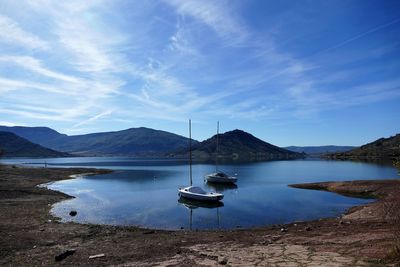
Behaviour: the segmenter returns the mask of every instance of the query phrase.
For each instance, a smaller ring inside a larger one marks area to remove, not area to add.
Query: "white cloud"
[[[44,83],[37,83],[32,81],[26,80],[14,80],[0,77],[0,92],[4,93],[15,90],[23,90],[27,91],[29,89],[34,89],[44,91],[46,92],[59,94],[66,95],[71,95],[72,93],[64,89],[60,89],[60,86],[55,87],[55,86]]]
[[[237,43],[242,41],[248,36],[245,27],[241,23],[240,24],[230,8],[232,3],[228,1],[213,1],[205,0],[201,1],[191,0],[169,0],[164,2],[174,7],[179,15],[189,16],[206,25],[217,33],[221,38],[228,39],[233,43]]]
[[[82,121],[72,126],[72,128],[76,128],[86,124],[88,124],[95,121],[99,119],[107,116],[111,114],[113,112],[110,110],[108,110],[101,113],[89,118],[89,119]]]
[[[7,43],[13,45],[17,45],[26,47],[32,49],[48,49],[49,47],[47,42],[32,34],[24,30],[19,26],[17,22],[6,16],[0,14],[0,42]]]
[[[5,121],[0,121],[0,125],[3,126],[13,127],[14,126],[24,126],[24,124],[20,123],[11,122]]]
[[[0,56],[0,62],[7,62],[9,63],[16,64],[24,68],[38,73],[45,76],[67,82],[78,83],[82,83],[83,81],[82,79],[61,73],[50,70],[43,67],[41,61],[32,57],[28,56]]]
[[[184,27],[181,23],[178,23],[176,27],[176,32],[170,38],[170,42],[169,49],[173,51],[178,51],[179,53],[186,54],[186,55],[198,57],[199,53],[189,41],[187,37],[188,34]]]

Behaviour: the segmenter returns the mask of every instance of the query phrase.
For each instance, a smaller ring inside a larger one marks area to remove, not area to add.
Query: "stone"
[[[105,257],[105,255],[103,252],[102,254],[98,254],[89,256],[89,259],[92,259]]]
[[[77,215],[77,211],[73,210],[71,211],[70,211],[69,215],[72,216],[76,216]]]
[[[287,232],[288,230],[286,228],[282,228],[279,230],[283,233]]]
[[[74,249],[69,249],[55,256],[55,261],[61,261],[67,257],[74,254],[77,251]]]
[[[222,265],[226,265],[228,261],[229,260],[225,257],[222,256],[218,257],[218,263]]]
[[[304,229],[307,231],[311,231],[313,229],[309,226],[308,226]]]

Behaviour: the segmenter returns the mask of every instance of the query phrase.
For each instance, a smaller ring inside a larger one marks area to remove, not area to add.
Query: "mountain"
[[[56,139],[60,140],[64,137],[68,137],[66,136],[68,135],[62,134],[50,128],[46,127],[33,127],[15,126],[11,127],[5,126],[0,126],[0,131],[7,132],[11,132],[32,142],[35,143],[45,146],[47,146],[46,144],[50,141]]]
[[[381,138],[377,140],[346,152],[340,153],[336,153],[328,154],[327,157],[335,159],[345,159],[366,160],[389,159],[400,159],[400,134],[386,138]]]
[[[234,130],[219,135],[219,153],[218,158],[225,160],[254,161],[282,159],[289,159],[302,158],[303,154],[290,151],[273,145],[261,140],[246,132],[241,130]],[[216,149],[217,137],[215,134],[213,137],[193,146],[192,154],[195,159],[215,159],[216,155]]]
[[[189,142],[188,138],[171,133],[142,127],[129,129],[120,131],[97,133],[69,136],[45,127],[6,127],[2,126],[0,130],[9,131],[14,133],[31,141],[35,140],[39,144],[52,149],[75,154],[106,156],[104,155],[139,156],[161,156],[170,151],[180,150],[188,147]],[[192,140],[195,145],[198,141]]]
[[[329,145],[325,146],[292,146],[284,147],[285,149],[296,152],[301,153],[303,152],[309,155],[315,155],[328,153],[332,153],[345,152],[350,150],[356,148],[355,146],[342,146]]]
[[[0,156],[13,157],[60,157],[71,156],[67,153],[60,152],[50,149],[46,148],[42,146],[31,142],[24,138],[20,137],[13,133],[9,132],[0,132]]]

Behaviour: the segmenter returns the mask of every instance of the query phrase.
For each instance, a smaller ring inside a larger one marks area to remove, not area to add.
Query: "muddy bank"
[[[36,185],[58,180],[67,179],[73,174],[108,172],[103,170],[87,169],[12,168],[8,166],[0,166],[0,266],[57,266],[103,266],[107,265],[134,266],[216,266],[220,265],[243,266],[259,265],[264,266],[321,266],[325,265],[344,266],[382,265],[393,264],[396,260],[386,258],[394,244],[395,225],[384,212],[384,203],[399,201],[400,191],[400,182],[396,180],[386,180],[294,185],[299,188],[320,189],[348,195],[360,195],[379,198],[377,202],[351,209],[348,213],[340,217],[307,222],[300,222],[255,229],[226,231],[167,231],[140,229],[133,227],[122,227],[87,225],[72,223],[60,223],[48,213],[52,204],[70,197],[61,193],[37,187]],[[54,257],[68,250],[74,251],[59,262]],[[90,256],[101,254],[101,257],[89,259]]]

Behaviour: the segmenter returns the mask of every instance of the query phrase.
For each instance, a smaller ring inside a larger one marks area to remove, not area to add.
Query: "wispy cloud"
[[[366,31],[356,35],[343,41],[339,43],[324,49],[323,50],[318,52],[319,53],[324,53],[329,51],[335,49],[342,47],[350,43],[366,36],[370,34],[372,34],[385,28],[396,24],[400,22],[400,18],[398,18],[391,21],[372,28]]]
[[[240,42],[247,37],[247,33],[244,27],[233,14],[234,12],[231,8],[233,2],[225,1],[211,1],[207,0],[203,1],[189,0],[172,0],[170,1],[164,1],[175,8],[179,15],[191,17],[206,25],[217,33],[222,39],[229,39],[232,43],[236,43]]]
[[[18,90],[22,90],[26,91],[29,89],[35,89],[51,93],[62,94],[66,94],[66,95],[70,94],[69,92],[64,90],[45,83],[36,83],[31,81],[25,80],[15,80],[3,78],[0,77],[0,92],[4,93],[9,91]]]
[[[26,126],[22,123],[14,122],[4,121],[0,121],[0,125],[5,126],[13,127],[14,126]]]
[[[0,14],[0,44],[1,42],[13,45],[22,46],[32,49],[49,49],[49,44],[45,41],[31,33],[24,30],[20,27],[17,22],[6,16]]]
[[[84,81],[83,80],[72,76],[50,70],[42,66],[42,62],[39,60],[29,56],[0,56],[0,62],[7,62],[13,64],[19,65],[21,67],[32,71],[42,75],[48,77],[56,79],[67,82],[77,83],[81,83]]]
[[[160,122],[168,125],[183,121],[189,116],[204,123],[214,118],[263,125],[263,121],[299,119],[328,110],[335,111],[345,108],[398,98],[398,64],[395,60],[399,49],[399,45],[395,27],[400,20],[395,18],[389,21],[378,19],[368,27],[356,25],[345,33],[333,31],[330,19],[317,28],[314,19],[304,18],[304,9],[296,7],[282,11],[273,2],[266,5],[257,2],[176,0],[136,3],[98,0],[92,1],[75,1],[27,0],[7,5],[0,17],[0,114],[8,118],[3,121],[38,122],[42,124],[57,122],[60,131],[67,130],[74,133],[107,128],[101,123],[107,121],[107,127],[122,128],[138,122]],[[302,25],[294,29],[299,22],[312,21],[312,28],[308,29]],[[378,39],[379,34],[390,29],[392,37]],[[366,39],[373,42],[363,42],[355,51],[348,48]]]
[[[91,123],[99,119],[107,116],[111,114],[113,112],[110,110],[108,110],[101,113],[89,118],[89,119],[82,121],[74,125],[73,124],[73,128],[76,128],[81,126],[84,125]]]

